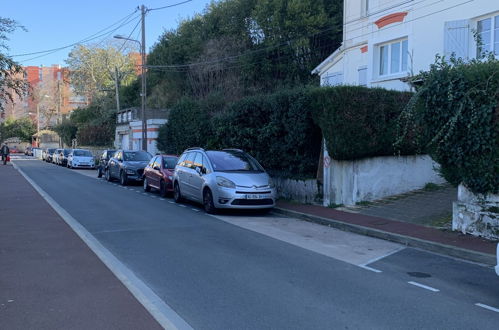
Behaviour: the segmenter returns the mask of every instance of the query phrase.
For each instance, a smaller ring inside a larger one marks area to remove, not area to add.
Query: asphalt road
[[[417,250],[406,248],[365,265],[332,253],[322,253],[320,247],[299,238],[300,234],[284,235],[286,224],[292,225],[297,220],[243,213],[225,213],[218,217],[206,215],[199,206],[191,204],[177,205],[170,199],[162,199],[155,193],[143,193],[140,186],[123,187],[64,168],[34,160],[19,160],[16,165],[142,281],[186,322],[195,329],[324,329],[351,328],[355,329],[426,328],[453,329],[497,329],[499,324],[499,279],[491,268],[460,261]],[[265,218],[280,224],[279,230],[265,228]],[[344,251],[352,249],[347,239],[340,242]],[[330,250],[334,248],[335,241],[327,243]],[[243,223],[256,223],[258,219],[260,225],[248,226]],[[373,240],[359,236],[356,240]]]

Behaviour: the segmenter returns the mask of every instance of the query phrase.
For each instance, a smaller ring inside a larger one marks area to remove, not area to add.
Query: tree
[[[1,51],[7,51],[9,47],[4,43],[9,40],[7,35],[19,28],[24,29],[23,27],[18,25],[14,20],[0,17],[0,112],[3,112],[6,103],[13,102],[14,96],[16,93],[21,98],[28,90],[28,85],[24,78],[24,70],[20,65]]]
[[[9,118],[4,122],[0,124],[0,141],[4,141],[6,139],[13,137],[18,137],[21,141],[30,142],[33,135],[37,131],[32,121],[28,118],[15,119]]]
[[[114,89],[116,84],[129,83],[134,79],[135,65],[134,58],[130,55],[132,48],[126,48],[124,53],[120,52],[122,42],[111,42],[107,46],[93,45],[88,46],[80,45],[74,47],[70,53],[66,61],[70,70],[70,78],[71,84],[76,93],[87,96],[91,100],[95,100],[102,96],[106,90]]]

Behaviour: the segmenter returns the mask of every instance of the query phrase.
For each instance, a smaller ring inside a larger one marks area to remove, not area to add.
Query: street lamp
[[[142,149],[147,151],[147,124],[145,112],[146,94],[146,88],[145,65],[145,45],[143,41],[142,43],[138,40],[129,38],[119,35],[115,35],[113,38],[126,40],[136,42],[139,44],[141,52],[141,105],[142,127]]]

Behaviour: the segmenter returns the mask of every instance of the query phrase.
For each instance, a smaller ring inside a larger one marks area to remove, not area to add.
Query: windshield
[[[116,151],[117,150],[108,150],[106,156],[107,160],[108,159],[112,158]]]
[[[52,153],[55,152],[56,149],[48,149],[47,151],[48,153]]]
[[[264,171],[262,167],[252,157],[245,153],[240,151],[234,151],[207,151],[207,154],[212,163],[214,171],[245,171],[262,172]]]
[[[64,151],[63,151],[65,156],[70,155],[68,154],[72,151],[69,149],[64,149]]]
[[[86,150],[76,150],[73,152],[73,156],[77,156],[92,157],[92,153],[91,155],[90,151]]]
[[[124,161],[149,161],[152,157],[149,153],[142,151],[131,151],[129,152],[123,152],[124,158],[123,156]]]
[[[176,165],[178,160],[178,157],[163,156],[164,167],[168,169],[172,169],[175,168]]]

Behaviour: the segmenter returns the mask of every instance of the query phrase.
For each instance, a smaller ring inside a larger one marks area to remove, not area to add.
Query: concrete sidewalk
[[[289,216],[297,217],[305,220],[326,225],[360,234],[376,237],[443,254],[489,265],[495,265],[496,261],[495,255],[497,243],[469,235],[465,235],[458,232],[445,231],[423,225],[380,217],[357,213],[347,212],[321,206],[298,204],[283,201],[279,201],[274,212]]]
[[[0,328],[7,329],[162,329],[154,319],[126,288],[82,241],[49,205],[11,165],[0,165]]]

